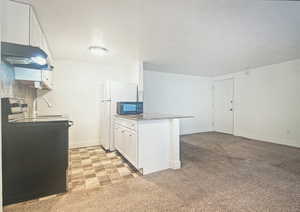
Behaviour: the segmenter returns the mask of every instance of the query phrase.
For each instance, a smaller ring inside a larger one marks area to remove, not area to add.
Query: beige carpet
[[[56,211],[77,212],[88,211],[86,212],[112,211],[110,212],[119,211],[160,211],[167,209],[173,211],[182,206],[182,201],[175,195],[166,191],[161,190],[158,186],[141,178],[134,178],[119,184],[115,184],[105,187],[98,191],[79,191],[73,192],[68,195],[64,195],[46,200],[27,204],[25,205],[9,206],[5,208],[5,211],[17,211],[48,212]]]
[[[180,170],[169,170],[142,177],[131,179],[121,183],[107,186],[95,191],[73,192],[47,200],[19,205],[6,207],[4,211],[31,211],[35,212],[70,211],[86,211],[90,212],[113,211],[192,211],[220,211],[225,212],[234,211],[241,212],[245,211],[300,212],[300,149],[245,139],[217,133],[201,133],[182,137],[182,147],[181,151],[183,166]]]

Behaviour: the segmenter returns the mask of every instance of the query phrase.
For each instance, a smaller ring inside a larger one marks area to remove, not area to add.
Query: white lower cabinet
[[[130,163],[138,169],[138,142],[136,128],[136,123],[133,122],[135,121],[127,120],[116,119],[114,123],[114,139],[115,147]]]
[[[138,166],[137,161],[137,139],[136,132],[134,132],[130,130],[126,130],[124,134],[125,134],[125,137],[126,151],[128,159],[131,163],[132,164],[136,167]]]
[[[149,120],[134,120],[120,116],[116,116],[114,119],[114,142],[116,150],[134,166],[138,170],[144,175],[159,171],[169,169],[167,168],[177,169],[181,167],[180,157],[179,120],[175,119]]]
[[[138,168],[137,157],[137,137],[136,132],[131,129],[121,125],[115,123],[114,132],[114,137],[115,147],[131,164],[137,168]]]

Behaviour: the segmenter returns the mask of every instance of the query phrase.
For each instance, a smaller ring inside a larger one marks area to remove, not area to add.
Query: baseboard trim
[[[232,135],[236,136],[245,138],[259,141],[264,142],[276,144],[290,147],[299,148],[300,148],[300,143],[297,143],[296,141],[284,139],[279,139],[267,137],[252,135],[250,135],[246,133],[240,133],[236,132]],[[203,132],[195,132],[197,133],[186,134],[182,134],[182,136],[186,136],[201,133],[205,133]],[[213,130],[211,131],[204,131],[207,132],[218,132]],[[224,132],[220,132],[218,133],[222,133]],[[224,133],[227,134],[229,133]],[[231,135],[233,134],[229,134]]]
[[[78,148],[86,147],[95,146],[100,146],[100,140],[96,139],[92,140],[88,140],[76,141],[70,141],[69,144],[69,149]]]
[[[181,167],[181,161],[180,160],[178,161],[170,161],[170,168],[175,169],[180,169]]]
[[[284,139],[280,139],[268,137],[254,135],[250,135],[246,133],[237,133],[235,136],[243,137],[249,139],[257,140],[258,141],[270,143],[286,146],[300,148],[300,142],[298,145],[296,141],[295,141]]]
[[[208,132],[212,132],[213,131],[209,129],[207,130],[200,130],[202,131],[195,130],[191,130],[190,132],[186,132],[179,134],[183,136],[186,135],[191,135],[195,134]]]

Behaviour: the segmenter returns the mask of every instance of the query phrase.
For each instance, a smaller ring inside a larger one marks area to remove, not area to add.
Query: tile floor
[[[127,179],[132,178],[139,176],[139,174],[133,169],[115,152],[107,153],[99,146],[90,147],[73,149],[71,149],[69,155],[70,157],[68,179],[68,191],[76,191],[84,189],[92,189],[107,185],[121,182]]]
[[[69,156],[68,183],[68,192],[66,193],[56,195],[52,195],[24,202],[9,205],[5,207],[6,209],[15,207],[19,205],[25,205],[33,202],[40,201],[53,198],[62,195],[68,195],[72,192],[81,190],[92,191],[100,189],[104,186],[117,183],[121,183],[128,179],[137,177],[141,175],[134,169],[129,165],[122,158],[119,154],[115,152],[111,152],[107,153],[99,146],[95,146],[91,147],[87,147],[74,149],[70,149]]]

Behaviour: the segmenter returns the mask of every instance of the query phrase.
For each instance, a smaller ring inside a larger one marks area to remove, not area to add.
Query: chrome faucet
[[[43,96],[42,98],[46,103],[49,109],[50,108],[52,107],[52,105],[47,98]]]
[[[33,104],[33,118],[37,118],[38,114],[37,107],[37,103],[38,97],[36,97],[35,99],[34,97]],[[50,107],[51,109],[52,105],[47,98],[43,96],[42,98],[47,105],[49,109]]]

